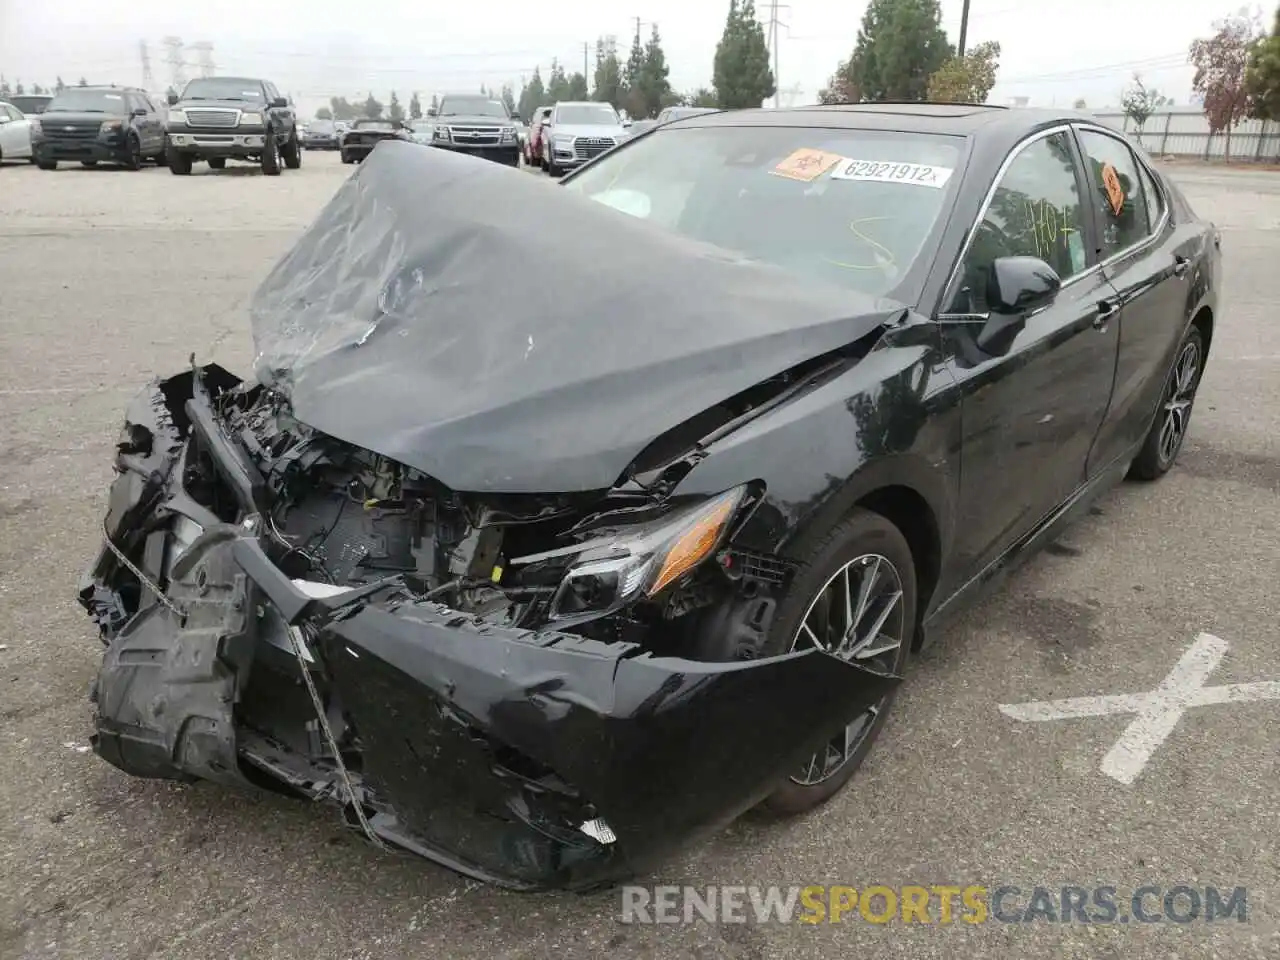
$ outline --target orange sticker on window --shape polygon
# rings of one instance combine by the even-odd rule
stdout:
[[[1117,171],[1113,165],[1106,163],[1102,165],[1102,178],[1105,191],[1114,215],[1119,216],[1123,208],[1125,196]]]
[[[800,148],[784,159],[770,172],[776,175],[805,182],[813,181],[843,158],[838,155],[810,148]]]

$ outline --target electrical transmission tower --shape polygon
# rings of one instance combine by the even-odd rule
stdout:
[[[775,89],[774,100],[774,108],[779,107],[781,91],[779,69],[779,28],[789,28],[787,24],[780,21],[777,14],[781,10],[791,10],[790,6],[786,4],[779,4],[775,0],[771,0],[769,7],[769,19],[766,25],[767,29],[767,45],[772,54]]]
[[[213,44],[208,41],[201,41],[192,45],[198,56],[198,64],[201,77],[213,77],[216,71],[216,66],[212,58]]]
[[[169,36],[164,38],[163,43],[168,52],[167,57],[167,63],[169,67],[171,85],[175,91],[181,92],[186,83],[184,55],[184,43],[180,37]]]
[[[153,87],[154,79],[152,71],[151,62],[148,46],[146,40],[139,40],[139,51],[142,69],[142,81],[144,90],[151,90]]]

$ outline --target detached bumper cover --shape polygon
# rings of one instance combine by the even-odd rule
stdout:
[[[166,603],[149,600],[117,631],[110,616],[118,607],[116,554],[106,545],[82,581],[80,598],[111,638],[96,685],[95,751],[134,776],[247,782],[246,770],[268,775],[310,798],[346,801],[334,771],[239,723],[238,702],[255,661],[295,625],[305,626],[312,656],[360,743],[359,771],[351,775],[372,830],[384,840],[476,877],[516,888],[595,887],[629,876],[755,805],[834,730],[888,693],[899,681],[813,651],[752,662],[708,663],[652,656],[633,644],[598,642],[567,634],[493,627],[436,603],[417,601],[395,582],[323,599],[310,598],[272,564],[253,530],[256,477],[224,439],[205,436],[203,444],[242,498],[248,523],[209,523],[171,567]],[[189,393],[191,375],[185,373],[140,396],[130,409],[128,434],[154,437],[147,456],[123,452],[105,529],[120,550],[141,554],[143,570],[163,554],[157,518],[200,510],[180,490],[185,428],[198,435],[212,424],[208,403],[196,398],[173,418],[173,401]],[[580,828],[586,819],[603,819],[615,837],[597,839]]]

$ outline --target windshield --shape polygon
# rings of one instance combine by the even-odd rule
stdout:
[[[759,127],[659,128],[592,163],[562,187],[676,233],[727,248],[814,278],[847,286],[875,296],[887,295],[902,283],[952,199],[963,140],[951,137],[856,130]]]
[[[52,98],[44,95],[29,95],[25,96],[12,96],[7,101],[25,115],[37,115],[43,112]]]
[[[56,95],[44,112],[77,112],[124,113],[124,100],[122,91],[85,88],[69,88]]]
[[[396,131],[395,123],[389,120],[369,119],[362,119],[355,122],[355,128],[362,130],[391,131]]]
[[[336,131],[333,121],[320,120],[313,120],[308,127],[308,132],[323,134],[328,134]]]
[[[445,97],[439,105],[438,116],[480,116],[507,119],[510,113],[502,102],[482,97],[455,97]]]
[[[182,100],[226,100],[263,103],[265,99],[261,84],[252,80],[229,78],[201,78],[190,81],[182,94]]]
[[[606,104],[596,105],[563,105],[556,108],[554,123],[565,125],[611,125],[616,126],[620,124],[618,116],[612,107]]]

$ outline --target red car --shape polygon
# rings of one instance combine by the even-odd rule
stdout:
[[[529,133],[526,140],[524,160],[526,164],[541,168],[542,164],[542,149],[541,136],[543,123],[549,118],[553,110],[553,106],[545,106],[537,109],[531,119]]]

